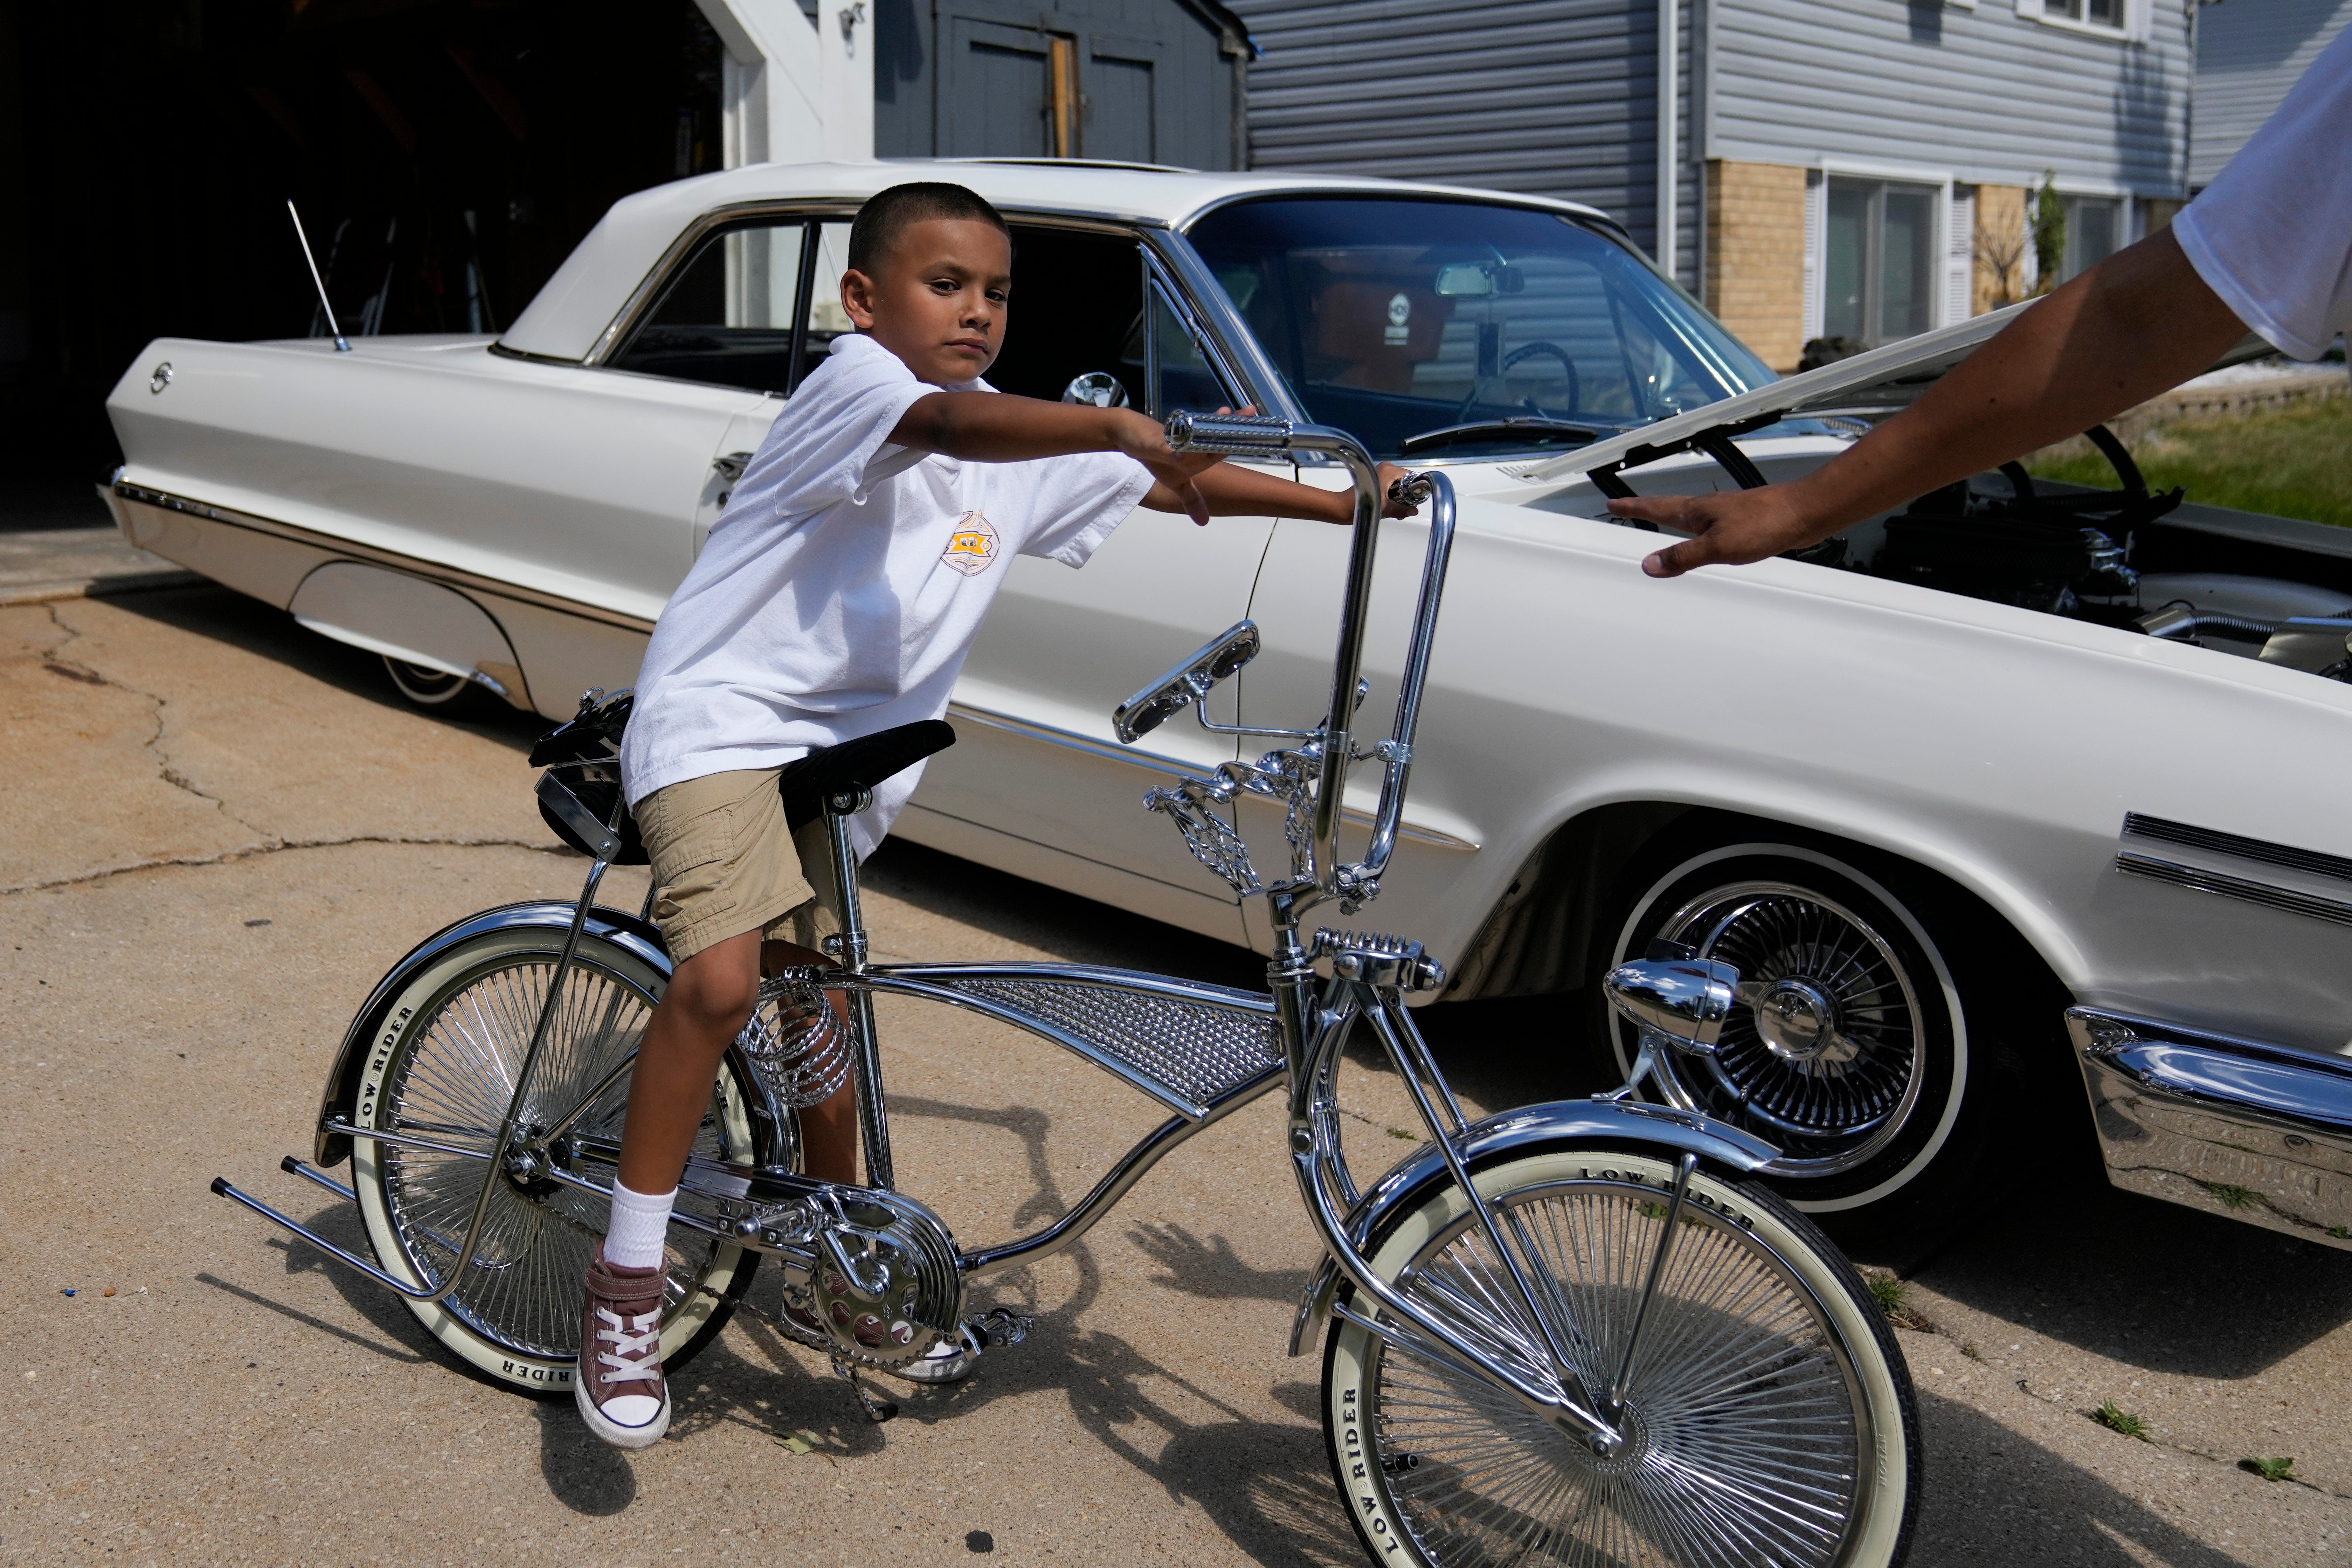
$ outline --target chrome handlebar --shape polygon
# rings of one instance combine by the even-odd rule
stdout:
[[[1312,451],[1340,462],[1355,482],[1352,539],[1310,826],[1317,894],[1339,898],[1349,911],[1375,896],[1397,839],[1435,626],[1454,530],[1454,497],[1445,475],[1419,472],[1400,482],[1405,497],[1430,508],[1430,535],[1396,712],[1390,737],[1364,755],[1381,758],[1386,773],[1364,860],[1341,866],[1337,852],[1348,767],[1359,755],[1349,726],[1356,709],[1382,500],[1377,467],[1368,450],[1351,434],[1333,427],[1257,416],[1176,413],[1168,421],[1168,441],[1173,450],[1278,458]],[[1293,900],[1296,910],[1316,900]]]

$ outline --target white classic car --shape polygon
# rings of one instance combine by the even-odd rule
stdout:
[[[1893,1215],[1962,1196],[2023,1137],[2080,1131],[2074,1063],[2117,1183],[2325,1242],[2352,1241],[2352,836],[2341,794],[2352,769],[2352,536],[2149,496],[2123,458],[2115,491],[2040,490],[2017,468],[1931,496],[1796,558],[1654,583],[1637,566],[1656,538],[1605,518],[1604,496],[1783,478],[1823,459],[2001,324],[1989,317],[1780,382],[1594,211],[1532,198],[1362,180],[988,162],[744,168],[649,190],[617,204],[503,336],[152,343],[109,401],[127,459],[108,498],[131,540],[383,657],[404,692],[428,704],[478,688],[560,719],[585,688],[629,685],[648,632],[788,392],[846,324],[836,299],[848,217],[874,189],[927,173],[968,182],[1003,208],[1016,236],[1016,295],[995,385],[1027,395],[1128,401],[1158,413],[1238,405],[1352,430],[1380,456],[1450,472],[1461,521],[1402,838],[1380,913],[1451,966],[1450,998],[1559,994],[1562,1026],[1496,1048],[1554,1054],[1593,1040],[1579,1078],[1613,1073],[1631,1049],[1602,1016],[1596,976],[1661,939],[1731,961],[1746,977],[1720,1051],[1664,1068],[1658,1092],[1772,1141],[1782,1189],[1815,1213]],[[1222,891],[1139,798],[1169,773],[1231,759],[1239,742],[1180,718],[1129,747],[1112,734],[1113,706],[1205,634],[1253,617],[1265,651],[1212,705],[1220,722],[1313,723],[1348,535],[1325,524],[1265,518],[1190,523],[1148,511],[1129,519],[1083,573],[1020,561],[956,689],[957,747],[935,760],[897,831],[910,839],[1240,943],[1265,944],[1261,910]],[[1369,662],[1377,703],[1398,669],[1423,525],[1388,524]],[[1274,808],[1244,828],[1279,840]]]

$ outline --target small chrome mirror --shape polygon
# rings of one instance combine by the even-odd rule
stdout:
[[[1080,374],[1069,383],[1060,396],[1063,404],[1087,405],[1102,408],[1122,408],[1129,405],[1129,398],[1123,383],[1108,372],[1097,371]]]
[[[1645,1034],[1655,1034],[1684,1049],[1704,1055],[1715,1052],[1738,985],[1738,970],[1725,963],[1694,956],[1654,957],[1625,963],[1611,970],[1603,979],[1603,992],[1612,1008]]]
[[[1120,742],[1132,743],[1207,694],[1214,685],[1237,672],[1260,652],[1260,634],[1254,621],[1244,620],[1219,636],[1122,703],[1113,712],[1114,731]]]

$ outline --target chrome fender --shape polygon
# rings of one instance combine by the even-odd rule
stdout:
[[[1739,1130],[1690,1113],[1655,1105],[1598,1099],[1553,1102],[1507,1110],[1469,1125],[1462,1135],[1462,1156],[1471,1170],[1503,1158],[1559,1143],[1597,1141],[1647,1146],[1678,1154],[1685,1152],[1745,1173],[1759,1170],[1780,1155],[1778,1149]],[[1397,1163],[1365,1193],[1345,1222],[1348,1239],[1361,1253],[1391,1215],[1422,1202],[1431,1188],[1452,1181],[1442,1150],[1426,1142]],[[1341,1278],[1336,1260],[1326,1256],[1303,1294],[1287,1347],[1287,1355],[1300,1355],[1320,1331]]]
[[[577,906],[570,902],[542,901],[512,904],[472,914],[423,941],[384,975],[355,1015],[330,1069],[320,1104],[313,1163],[323,1169],[340,1163],[351,1152],[349,1136],[327,1131],[324,1124],[338,1114],[348,1115],[368,1059],[368,1046],[377,1043],[388,1005],[416,972],[453,948],[488,933],[519,928],[549,929],[553,948],[560,948]],[[611,909],[594,908],[584,923],[583,931],[627,950],[667,978],[673,966],[658,930],[633,915]],[[381,1043],[388,1047],[393,1037],[387,1033]]]

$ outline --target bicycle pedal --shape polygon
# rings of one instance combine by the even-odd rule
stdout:
[[[1002,1307],[993,1309],[968,1321],[965,1326],[982,1349],[1000,1348],[1022,1343],[1034,1327],[1034,1317],[1018,1314]]]

